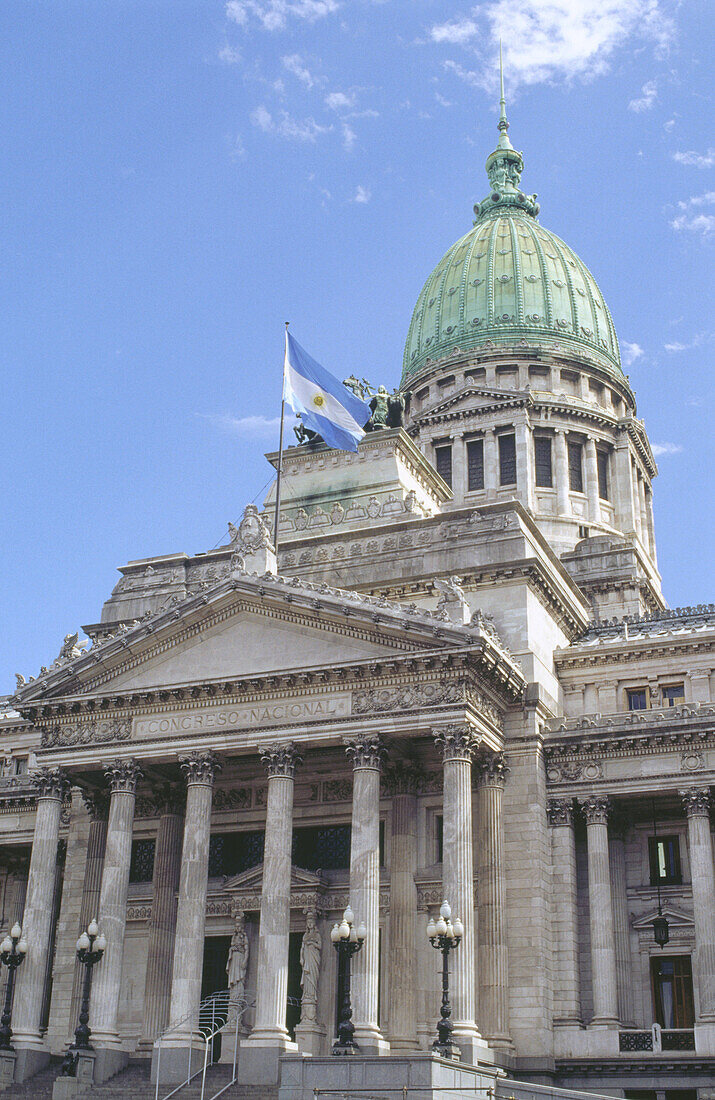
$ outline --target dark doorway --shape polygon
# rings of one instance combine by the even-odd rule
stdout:
[[[302,993],[301,986],[301,980],[302,970],[300,960],[300,955],[303,933],[299,931],[290,933],[289,942],[288,974],[287,989],[288,1001],[286,1015],[286,1026],[291,1038],[295,1040],[295,1027],[299,1023],[301,1014],[300,1002]]]
[[[201,997],[202,1001],[213,993],[219,992],[227,988],[227,975],[226,968],[231,937],[227,936],[207,937],[204,943],[204,950]],[[216,1062],[220,1059],[222,1035],[218,1033],[211,1044],[210,1061]],[[215,1017],[212,1021],[208,1018],[202,1023],[213,1028],[219,1021]]]

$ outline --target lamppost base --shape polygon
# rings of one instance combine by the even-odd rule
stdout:
[[[432,1050],[442,1058],[456,1061],[460,1061],[461,1057],[461,1052],[459,1047],[453,1043],[441,1043],[437,1041],[432,1044]]]
[[[15,1076],[15,1070],[16,1052],[12,1049],[2,1049],[0,1052],[0,1090],[4,1090],[14,1084]]]
[[[338,1041],[336,1041],[331,1049],[331,1054],[337,1056],[349,1056],[359,1054],[360,1050],[356,1043],[342,1044]]]

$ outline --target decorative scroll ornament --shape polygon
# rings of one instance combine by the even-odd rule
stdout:
[[[292,742],[275,744],[261,749],[260,755],[270,778],[278,776],[293,778],[296,766],[302,762],[302,758],[299,754],[297,748]]]
[[[471,762],[472,758],[480,743],[480,735],[471,726],[464,724],[451,724],[433,732],[435,743],[442,748],[444,762],[460,760]]]
[[[679,793],[683,806],[688,817],[701,816],[709,817],[710,808],[713,804],[713,799],[708,787],[681,789]]]
[[[93,822],[107,819],[109,800],[108,792],[104,790],[97,790],[91,791],[82,789],[81,796],[88,814]]]
[[[138,764],[132,759],[117,760],[107,765],[104,770],[111,793],[119,792],[135,794],[137,783],[142,774]]]
[[[77,745],[95,744],[128,741],[131,736],[131,719],[99,719],[94,721],[57,724],[42,732],[41,742],[42,748],[59,747],[71,747]]]
[[[361,768],[380,770],[386,751],[379,738],[376,734],[360,734],[353,738],[344,738],[344,742],[347,756],[352,762],[354,770]]]
[[[610,802],[608,797],[604,795],[592,795],[578,800],[584,814],[587,825],[599,824],[608,825],[608,819]]]
[[[30,775],[30,780],[38,798],[56,799],[63,802],[69,790],[69,780],[60,769],[54,769],[46,767],[41,767]]]
[[[565,798],[563,799],[549,799],[546,808],[548,824],[551,826],[568,826],[572,827],[574,818],[572,799]]]
[[[221,765],[215,754],[210,752],[203,753],[193,752],[179,758],[180,766],[185,773],[187,786],[192,785],[200,785],[213,786],[215,772],[221,769]]]
[[[480,758],[476,764],[476,768],[479,784],[481,786],[498,786],[503,789],[510,770],[506,764],[504,753],[498,753]]]

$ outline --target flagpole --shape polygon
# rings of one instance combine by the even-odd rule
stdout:
[[[282,392],[280,423],[279,440],[279,450],[277,470],[275,510],[274,529],[274,547],[277,556],[280,511],[283,452],[284,417],[285,405],[285,366],[287,351],[288,330],[289,322],[285,322],[285,338],[286,344],[284,356]]]

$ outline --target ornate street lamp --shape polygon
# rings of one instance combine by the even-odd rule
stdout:
[[[17,921],[0,945],[0,960],[8,969],[8,975],[3,1013],[0,1019],[0,1050],[12,1050],[11,1039],[12,1035],[11,1018],[15,976],[16,970],[24,960],[28,949],[27,943],[22,936],[22,930]]]
[[[343,998],[338,1026],[338,1037],[332,1046],[332,1054],[337,1055],[353,1054],[359,1047],[354,1038],[354,1025],[352,1021],[351,995],[350,990],[351,958],[361,950],[366,937],[366,929],[363,922],[355,929],[353,912],[349,904],[344,912],[342,921],[334,925],[331,931],[331,939],[338,955],[339,978],[342,982],[343,990]]]
[[[77,959],[85,968],[79,1022],[75,1032],[75,1041],[66,1052],[60,1075],[72,1077],[76,1076],[79,1051],[92,1049],[89,1041],[91,1033],[88,1022],[93,967],[100,961],[106,949],[107,943],[106,938],[100,932],[96,920],[92,920],[86,931],[82,933],[77,941],[76,950]]]
[[[451,920],[451,908],[446,899],[441,906],[439,919],[435,922],[431,917],[427,927],[427,934],[433,947],[442,953],[442,1000],[439,1020],[437,1024],[438,1038],[431,1044],[434,1050],[447,1057],[454,1055],[454,1047],[451,1039],[453,1028],[451,1020],[451,1006],[449,1000],[449,969],[448,960],[450,951],[457,948],[464,933],[464,928],[460,919]]]
[[[660,869],[658,859],[658,843],[657,826],[655,810],[655,801],[653,798],[652,803],[652,810],[654,834],[655,854],[655,865],[658,900],[658,915],[653,921],[653,930],[655,942],[662,950],[669,941],[669,927],[667,919],[663,916],[661,903],[660,882]]]

